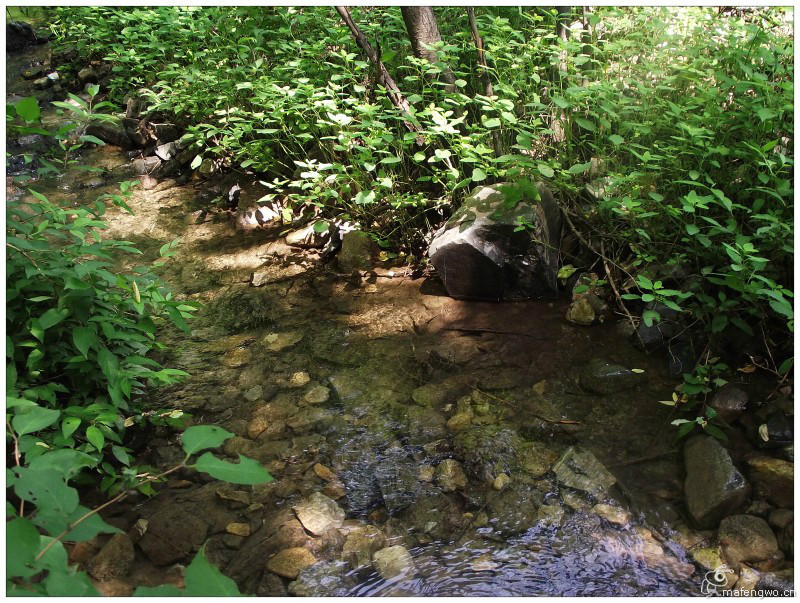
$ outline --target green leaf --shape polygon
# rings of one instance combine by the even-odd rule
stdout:
[[[216,448],[234,435],[218,426],[204,425],[188,427],[182,435],[182,445],[185,452],[190,455],[205,449]]]
[[[567,171],[571,174],[581,174],[587,171],[591,168],[591,162],[582,163],[576,164],[570,167]]]
[[[365,205],[373,203],[375,200],[375,191],[364,192],[366,191],[360,191],[356,196],[354,200],[357,205]]]
[[[58,410],[44,408],[37,405],[32,407],[25,407],[18,411],[12,420],[12,426],[15,432],[19,435],[23,435],[37,432],[51,425],[57,421],[61,414]]]
[[[584,118],[578,117],[574,117],[575,121],[578,125],[587,130],[594,132],[596,129],[596,124],[590,120]]]
[[[51,308],[44,313],[39,319],[42,328],[45,330],[63,321],[69,314],[69,310],[65,308],[58,310],[60,309]]]
[[[182,592],[178,587],[167,584],[156,586],[157,587],[147,587],[141,586],[136,589],[133,594],[134,597],[178,597],[182,596]]]
[[[50,570],[43,582],[47,595],[51,597],[84,597],[89,596],[96,597],[100,595],[85,572],[79,572],[59,570]]]
[[[13,546],[13,551],[9,550],[6,556],[6,567],[7,579],[14,577],[29,577],[37,571],[25,566],[32,563],[39,551],[40,535],[37,529],[28,519],[18,518],[6,523],[6,542],[8,547]]]
[[[18,101],[15,106],[15,110],[18,116],[28,123],[36,122],[39,119],[41,112],[37,99],[33,97],[27,97]]]
[[[452,155],[451,151],[450,151],[446,149],[436,149],[434,153],[436,157],[443,160],[448,158]]]
[[[618,135],[614,134],[609,136],[609,140],[614,144],[618,146],[624,143],[624,138]]]
[[[722,430],[715,426],[708,423],[705,427],[706,432],[719,440],[725,441],[729,440],[727,436]]]
[[[498,127],[502,124],[501,123],[500,119],[496,118],[491,118],[485,120],[483,125],[487,128],[494,128]]]
[[[778,115],[768,108],[762,108],[757,111],[757,114],[761,121],[763,122],[773,118]]]
[[[72,336],[74,345],[83,356],[87,358],[89,350],[97,344],[97,337],[93,329],[86,327],[75,327],[72,331]]]
[[[100,146],[104,146],[105,142],[98,138],[94,136],[90,135],[83,135],[78,138],[82,142],[89,142]]]
[[[274,478],[257,462],[240,455],[238,464],[230,463],[219,459],[208,451],[198,458],[194,466],[197,470],[208,474],[217,479],[236,484],[246,484],[250,485],[270,482]]]
[[[116,356],[104,347],[99,350],[97,360],[102,372],[110,382],[114,382],[118,375],[118,360]]]
[[[81,423],[81,419],[77,417],[66,417],[62,422],[62,433],[65,438],[69,437],[77,430]]]
[[[313,228],[314,232],[319,234],[329,231],[330,225],[327,221],[323,220],[319,220],[314,223]]]
[[[696,225],[692,224],[686,224],[686,230],[689,235],[695,235],[700,232],[700,230]]]
[[[93,539],[99,534],[103,533],[110,534],[122,532],[120,529],[108,524],[101,518],[99,514],[92,514],[77,525],[62,539],[67,542],[84,542]],[[79,505],[77,508],[67,520],[68,525],[75,523],[90,512],[90,509]]]
[[[398,163],[402,161],[403,160],[399,157],[395,156],[389,156],[391,157],[386,157],[382,159],[381,159],[380,163],[389,165]]]
[[[549,166],[541,163],[537,165],[538,172],[544,177],[547,178],[552,178],[554,175],[554,170]]]
[[[15,469],[18,476],[14,484],[14,491],[20,498],[36,505],[37,509],[35,520],[38,526],[46,523],[53,527],[53,531],[58,533],[67,527],[67,518],[77,509],[79,501],[77,491],[67,485],[63,477],[56,471],[52,469],[44,470],[36,470],[32,468],[19,467]]]
[[[474,168],[471,179],[475,182],[479,182],[484,180],[487,178],[487,174],[483,170],[479,168]]]
[[[196,155],[190,164],[190,168],[193,170],[197,169],[201,164],[203,160],[202,156],[200,155]]]
[[[563,98],[559,97],[553,97],[553,102],[558,106],[563,109],[569,108],[570,104],[570,103]]]
[[[196,555],[185,571],[185,589],[183,595],[191,597],[240,596],[238,588],[234,581],[221,573],[217,568],[206,559],[203,547]]]
[[[105,443],[105,437],[100,429],[93,425],[87,428],[86,432],[86,436],[88,440],[98,451],[102,451]]]
[[[700,177],[700,173],[696,170],[690,170],[688,174],[691,179],[696,181]]]
[[[723,314],[718,314],[712,319],[711,330],[714,333],[718,333],[724,330],[728,323],[728,319],[727,315]]]

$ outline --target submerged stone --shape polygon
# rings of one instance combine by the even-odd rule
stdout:
[[[750,488],[744,477],[733,464],[728,453],[717,440],[710,436],[693,436],[684,446],[684,454],[686,477],[684,489],[687,509],[690,517],[699,528],[706,529],[715,528],[722,518],[734,512],[743,506],[749,496]]]
[[[306,530],[315,535],[320,536],[331,529],[340,527],[344,521],[345,513],[332,499],[318,492],[316,492],[302,502],[297,504],[293,508],[298,519]]]
[[[614,393],[632,388],[638,383],[642,381],[642,376],[623,366],[615,364],[603,359],[595,358],[590,361],[581,374],[580,379],[580,385],[585,389],[591,392],[603,395]]]
[[[598,495],[604,493],[616,483],[616,479],[597,459],[591,452],[575,447],[570,447],[562,456],[554,466],[553,469],[559,482],[564,485],[578,490],[582,490],[594,495]]]
[[[378,550],[373,556],[373,565],[378,574],[385,579],[389,579],[408,574],[415,570],[414,562],[410,554],[406,548],[402,546],[394,546]]]

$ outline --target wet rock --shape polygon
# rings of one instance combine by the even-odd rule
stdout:
[[[246,537],[250,536],[251,530],[249,524],[241,523],[231,523],[226,526],[226,532],[233,535],[242,537]]]
[[[453,444],[455,456],[461,460],[466,474],[471,478],[479,482],[488,483],[492,482],[500,472],[511,474],[516,465],[516,451],[520,449],[523,444],[513,431],[506,429],[501,429],[496,426],[479,426],[458,434],[454,437]]]
[[[247,507],[250,503],[250,495],[246,492],[242,490],[234,490],[232,487],[225,487],[217,488],[215,491],[216,496],[225,501],[231,509],[241,509]]]
[[[350,595],[350,591],[356,584],[356,578],[348,573],[348,564],[340,561],[322,561],[303,570],[295,581],[290,583],[288,589],[289,594],[301,597],[344,597]]]
[[[626,525],[630,523],[631,519],[630,515],[626,510],[616,506],[600,503],[591,508],[591,512],[592,512],[612,523],[620,525]]]
[[[182,132],[180,128],[174,124],[164,122],[160,123],[154,123],[147,117],[144,121],[155,139],[162,145],[177,141],[181,136]],[[186,147],[181,142],[174,147],[176,152],[182,150]]]
[[[495,479],[492,485],[494,490],[501,491],[510,483],[511,479],[507,474],[501,473]]]
[[[94,136],[107,143],[125,149],[129,149],[135,147],[128,134],[123,124],[118,121],[103,120],[101,121],[94,121],[86,126],[85,133],[88,135]]]
[[[6,46],[7,52],[14,53],[19,52],[32,45],[38,44],[39,40],[32,26],[24,21],[10,21],[6,23]]]
[[[686,475],[684,490],[687,510],[692,521],[702,529],[716,528],[722,518],[740,509],[746,502],[750,492],[750,487],[742,475],[733,464],[728,453],[714,437],[704,436],[693,436],[684,446],[684,456]]]
[[[160,167],[161,161],[158,157],[153,156],[145,158],[135,159],[132,163],[133,173],[141,175],[147,175],[152,173]]]
[[[768,521],[769,525],[779,530],[780,529],[784,528],[793,522],[793,511],[789,509],[775,509],[769,514]]]
[[[170,142],[168,143],[162,144],[156,147],[155,152],[154,150],[156,156],[163,161],[168,161],[174,158],[179,152],[178,145],[174,142]]]
[[[777,531],[777,539],[780,550],[789,558],[793,559],[794,534],[793,533],[793,520]]]
[[[482,351],[477,341],[471,337],[463,336],[458,337],[450,337],[437,342],[430,352],[431,357],[438,362],[447,365],[463,365],[480,355]],[[465,381],[463,377],[457,377],[466,384],[470,382]]]
[[[295,332],[271,333],[263,337],[260,343],[266,351],[273,352],[279,352],[294,345],[303,339],[303,333],[296,330]]]
[[[148,519],[148,529],[138,542],[139,546],[153,563],[158,566],[170,564],[182,560],[193,553],[204,541],[208,533],[208,524],[203,520],[201,511],[193,506],[183,506],[171,505],[160,509]]]
[[[587,326],[593,324],[596,319],[596,314],[594,308],[590,302],[586,297],[581,297],[571,302],[571,303],[567,310],[566,319],[570,322],[581,325]]]
[[[315,228],[315,222],[305,227],[291,232],[285,238],[287,245],[305,248],[323,248],[330,237],[328,231],[321,233],[316,232]]]
[[[45,76],[45,69],[43,65],[37,65],[22,71],[22,77],[29,80],[34,79]]]
[[[41,90],[47,89],[53,85],[53,80],[47,77],[44,77],[33,80],[33,84],[34,88]]]
[[[451,492],[456,490],[460,490],[465,488],[467,484],[467,478],[462,468],[460,463],[452,459],[446,459],[437,466],[435,474],[435,479],[438,486],[445,492]]]
[[[377,551],[373,556],[373,565],[377,573],[384,579],[390,579],[409,574],[415,571],[414,561],[406,548],[402,546],[392,546]]]
[[[332,499],[337,500],[343,498],[346,494],[346,489],[343,483],[337,480],[337,481],[330,482],[325,486],[321,492],[325,495]]]
[[[385,506],[390,513],[394,513],[403,509],[416,501],[420,487],[418,479],[418,469],[416,463],[405,456],[405,451],[400,450],[396,452],[389,450],[382,462],[375,468],[375,474]]]
[[[762,448],[776,448],[793,445],[793,422],[784,410],[778,410],[770,413],[766,421],[766,430],[767,440],[763,441],[763,436],[759,432],[758,445]]]
[[[263,389],[261,385],[257,385],[245,391],[244,396],[245,400],[249,402],[254,402],[263,399]]]
[[[449,419],[446,424],[448,429],[453,432],[458,432],[466,430],[470,427],[472,420],[472,415],[469,413],[458,413]]]
[[[456,400],[469,392],[470,388],[464,378],[459,376],[450,378],[438,383],[431,383],[420,386],[412,391],[412,399],[419,405],[425,407],[441,407]]]
[[[540,442],[530,442],[522,446],[518,449],[519,465],[534,478],[541,477],[550,471],[559,458],[557,451],[546,445]]]
[[[252,357],[252,352],[246,348],[239,348],[230,351],[225,354],[222,359],[223,364],[228,367],[233,368],[241,367],[249,363]]]
[[[597,459],[590,451],[571,446],[562,456],[552,468],[559,482],[563,485],[595,495],[603,494],[616,483],[616,479]]]
[[[568,490],[562,490],[560,494],[562,500],[566,506],[576,511],[584,511],[590,509],[591,505],[586,499],[585,496],[577,492]]]
[[[746,463],[748,470],[748,475],[757,492],[763,495],[771,502],[779,507],[793,507],[794,484],[793,473],[793,463],[784,460],[763,456],[758,456],[747,459]]]
[[[87,66],[79,71],[77,75],[79,80],[81,84],[92,83],[97,83],[98,79],[98,75],[92,66]]]
[[[266,565],[268,570],[282,577],[294,580],[297,578],[302,570],[315,564],[318,560],[308,549],[300,547],[292,547],[279,552],[269,559]]]
[[[317,385],[310,388],[303,397],[304,401],[309,404],[322,404],[328,401],[330,397],[330,389],[321,385]]]
[[[581,374],[580,379],[580,385],[585,389],[591,392],[603,395],[624,391],[633,387],[643,380],[640,375],[623,366],[614,364],[604,359],[595,358],[590,361]]]
[[[332,499],[318,492],[316,492],[306,499],[293,507],[293,509],[298,519],[306,530],[315,535],[320,536],[329,530],[340,527],[344,521],[345,513]]]
[[[307,372],[303,371],[299,371],[292,374],[288,381],[287,385],[291,388],[300,388],[304,386],[310,382],[310,377]]]
[[[660,347],[677,335],[682,331],[682,327],[678,320],[678,312],[658,302],[648,302],[645,307],[646,310],[657,312],[661,317],[659,321],[655,321],[649,326],[641,319],[636,332],[632,338],[635,345],[640,349],[650,351]]]
[[[334,472],[329,468],[317,462],[313,467],[314,473],[321,479],[327,482],[331,482],[338,481],[338,478]]]
[[[748,401],[748,397],[746,393],[732,384],[728,383],[720,388],[713,396],[709,405],[716,411],[719,418],[727,422],[731,422],[737,418],[745,408]]]
[[[87,562],[86,569],[95,579],[103,581],[126,576],[132,567],[135,555],[133,542],[127,534],[115,534],[99,552]]]
[[[368,234],[362,231],[353,230],[342,234],[341,239],[341,248],[337,256],[337,261],[338,267],[341,272],[349,273],[358,270],[366,270],[372,267],[372,263],[373,243]]]
[[[542,505],[537,512],[537,519],[539,523],[547,526],[558,525],[561,523],[565,512],[563,508],[557,505]]]
[[[512,536],[528,530],[538,522],[538,510],[543,504],[543,495],[539,492],[519,483],[512,483],[502,491],[489,498],[487,504],[490,525],[501,534],[505,536]]]
[[[749,563],[763,561],[774,558],[780,552],[775,536],[765,520],[751,515],[734,515],[725,518],[721,521],[719,529],[719,539],[722,546],[724,556],[735,563]]]
[[[386,545],[386,537],[382,531],[376,527],[371,525],[365,525],[351,530],[348,534],[342,550],[342,559],[348,562],[353,569],[357,569],[369,565],[373,555],[379,550],[383,549]]]
[[[561,216],[557,203],[543,184],[524,190],[518,186],[506,184],[476,187],[462,205],[436,234],[429,248],[429,255],[449,294],[454,298],[491,300],[531,298],[554,294],[557,290],[558,246],[561,230]],[[505,202],[508,195],[522,196],[524,201],[507,207]],[[520,221],[533,225],[533,231],[518,228]]]
[[[324,408],[316,407],[308,407],[301,410],[286,420],[286,424],[296,433],[303,433],[319,425],[332,422],[334,416],[330,411]]]
[[[419,472],[418,477],[421,482],[429,483],[433,481],[435,477],[435,467],[428,465],[423,465],[419,467]]]
[[[785,593],[793,592],[795,587],[793,568],[788,568],[783,570],[774,572],[770,572],[763,574],[756,587],[756,590],[769,591]]]
[[[268,572],[264,572],[256,588],[255,593],[257,597],[282,597],[286,596],[287,592],[286,586],[281,578],[275,574]]]

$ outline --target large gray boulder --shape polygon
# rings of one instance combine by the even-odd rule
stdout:
[[[554,296],[557,290],[558,255],[562,228],[562,217],[557,203],[544,184],[501,184],[477,187],[435,236],[429,248],[429,255],[449,294],[454,298],[498,301],[502,299],[524,299]]]
[[[748,499],[750,487],[741,473],[733,464],[728,453],[717,440],[710,436],[699,435],[691,438],[684,447],[684,458],[686,471],[685,492],[687,510],[693,522],[701,529],[712,529],[717,527],[722,519],[740,509]]]

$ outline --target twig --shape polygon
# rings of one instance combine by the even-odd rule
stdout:
[[[78,525],[93,515],[128,496],[131,490],[129,488],[105,503],[94,509],[89,511],[71,524],[60,534],[55,538],[35,557],[34,561],[41,559],[50,548],[57,542],[61,540]],[[182,463],[158,475],[143,480],[134,486],[134,488],[159,479],[164,477],[186,466],[185,459]]]
[[[605,256],[605,251],[604,244],[601,240],[601,248],[604,268],[609,284],[613,291],[619,305],[627,316],[633,330],[643,347],[644,347],[644,343],[642,340],[633,317],[625,305],[613,278],[608,262]]]
[[[609,467],[615,468],[626,467],[635,464],[652,460],[655,460],[678,452],[676,449],[668,451],[657,453],[652,454],[634,459],[620,463],[609,465]]]
[[[508,405],[515,410],[522,412],[540,420],[544,421],[551,424],[566,425],[580,425],[579,421],[567,420],[552,420],[529,411],[518,407],[506,399],[501,398],[484,391],[477,387],[467,383],[469,387],[478,392],[493,399]]]
[[[505,335],[512,335],[531,338],[537,340],[545,340],[548,338],[532,335],[527,333],[511,331],[498,330],[486,328],[477,328],[443,327],[442,330],[449,331],[454,331],[470,333],[487,333]]]
[[[19,442],[17,437],[11,424],[9,416],[7,414],[6,421],[8,429],[13,441],[14,445],[14,453],[15,463],[18,468],[21,465],[20,460]],[[20,500],[20,506],[19,513],[20,517],[24,517],[24,508],[25,500]]]

